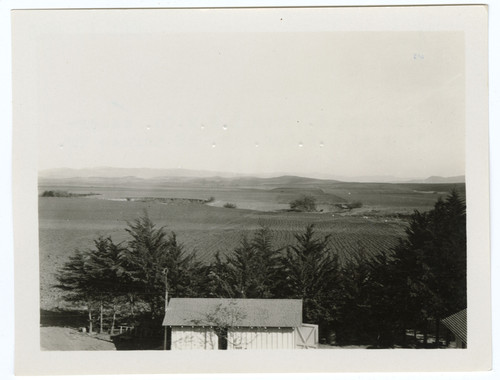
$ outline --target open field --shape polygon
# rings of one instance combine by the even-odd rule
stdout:
[[[49,189],[81,193],[99,193],[97,197],[39,198],[40,286],[41,308],[46,310],[65,306],[60,300],[59,291],[52,287],[55,283],[55,273],[75,250],[92,248],[94,239],[100,235],[112,237],[115,242],[126,241],[128,237],[126,232],[127,222],[147,213],[156,224],[176,233],[188,252],[195,251],[199,260],[209,262],[218,251],[227,255],[237,246],[243,234],[250,234],[261,226],[267,226],[273,231],[276,248],[280,248],[293,243],[295,233],[302,232],[308,224],[314,223],[319,235],[331,234],[331,248],[343,262],[355,253],[373,254],[383,250],[389,250],[404,233],[407,217],[413,209],[426,210],[431,208],[439,196],[445,196],[451,185],[331,183],[321,187],[294,187],[273,183],[267,188],[232,188],[166,186],[151,187],[69,186],[40,186],[40,193]],[[302,195],[313,195],[318,201],[318,208],[323,212],[305,213],[287,212],[288,202]],[[157,201],[126,201],[126,198],[138,199],[142,197],[196,199],[205,200],[214,196],[214,201],[207,204],[200,202],[173,201],[164,203]],[[362,201],[363,207],[349,211],[336,208],[335,203]],[[236,203],[237,209],[218,207],[227,202]],[[463,184],[457,189],[464,192]]]
[[[366,206],[380,211],[399,212],[410,212],[414,209],[431,209],[439,196],[445,196],[454,186],[459,192],[464,193],[465,184],[381,183],[350,183],[331,180],[323,180],[284,176],[270,179],[248,178],[171,179],[165,180],[157,179],[141,180],[134,178],[104,179],[100,178],[70,179],[40,179],[39,193],[50,190],[66,191],[75,194],[83,194],[96,193],[91,198],[125,200],[129,197],[185,198],[206,200],[211,197],[215,198],[214,206],[222,206],[225,202],[235,203],[238,208],[263,211],[273,211],[288,208],[291,201],[302,195],[314,196],[320,209],[335,211],[334,204],[360,201]]]

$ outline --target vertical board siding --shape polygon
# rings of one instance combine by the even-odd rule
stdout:
[[[228,330],[228,350],[239,349],[292,349],[296,348],[295,343],[294,328],[234,328]],[[201,327],[172,327],[172,340],[171,349],[174,350],[214,350],[218,349],[218,338],[213,329]]]
[[[171,340],[172,338],[171,349],[174,350],[191,350],[195,349],[210,350],[218,349],[218,338],[213,329],[200,327],[172,327]]]
[[[245,328],[236,328],[228,330],[228,349],[294,349],[294,329],[290,328],[266,328],[255,328],[251,329]]]

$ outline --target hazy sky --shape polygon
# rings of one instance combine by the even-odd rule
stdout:
[[[39,60],[37,64],[39,132],[39,168],[112,166],[126,167],[178,168],[251,173],[283,172],[307,175],[322,173],[333,176],[392,175],[402,177],[451,176],[465,174],[465,121],[464,42],[462,33],[433,32],[320,32],[226,31],[215,28],[202,31],[149,29],[122,26],[117,31],[96,27],[90,14],[87,21],[69,31],[63,27],[47,26],[48,32],[35,35]],[[157,16],[151,23],[168,22]]]

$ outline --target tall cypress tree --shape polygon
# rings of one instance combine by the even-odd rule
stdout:
[[[166,273],[168,270],[168,288],[170,296],[180,297],[193,295],[191,289],[195,281],[195,274],[200,267],[199,263],[195,261],[194,254],[186,254],[182,245],[178,243],[175,234],[168,235],[164,227],[157,227],[146,214],[128,225],[127,231],[130,236],[127,249],[123,251],[120,258],[121,262],[121,274],[128,289],[140,299],[148,304],[152,319],[159,322],[163,317],[165,309],[165,286]]]
[[[64,291],[63,299],[78,304],[83,303],[87,309],[89,328],[89,332],[93,332],[93,322],[94,320],[93,311],[98,294],[95,288],[95,284],[91,280],[88,268],[86,264],[88,260],[88,254],[80,251],[76,251],[58,272],[56,276],[58,283],[54,286]]]
[[[339,269],[338,258],[329,248],[329,236],[323,237],[316,237],[313,225],[309,225],[304,233],[295,235],[296,243],[288,247],[284,256],[281,261],[281,270],[283,280],[281,284],[282,294],[288,298],[299,298],[303,300],[303,322],[318,324],[323,335],[327,335],[330,328],[335,319],[336,307],[339,285]]]
[[[266,227],[262,227],[255,232],[254,236],[250,240],[245,234],[241,239],[240,244],[229,254],[222,257],[219,253],[215,256],[215,261],[211,266],[212,294],[220,297],[237,298],[271,298],[274,296],[276,280],[275,276],[278,264],[279,249],[274,249],[272,243],[272,232]]]
[[[66,291],[64,299],[78,303],[83,302],[87,308],[89,319],[89,331],[93,331],[93,309],[98,308],[100,312],[99,322],[100,332],[103,332],[103,325],[104,309],[110,305],[114,311],[120,302],[122,294],[121,284],[117,270],[119,266],[119,256],[123,249],[120,245],[115,245],[110,237],[98,237],[94,242],[94,248],[84,251],[77,251],[59,271],[57,275],[58,284],[55,286]]]
[[[422,213],[415,211],[406,232],[408,237],[401,241],[395,249],[394,262],[394,272],[396,276],[396,281],[389,285],[400,289],[400,297],[397,301],[397,305],[405,305],[405,310],[397,310],[400,317],[400,322],[408,328],[413,328],[421,324],[426,329],[428,320],[433,318],[436,322],[436,334],[439,334],[439,320],[466,307],[467,303],[466,296],[466,212],[465,203],[454,189],[445,200],[439,199],[431,211]]]
[[[397,344],[406,345],[406,329],[421,330],[426,337],[432,331],[439,337],[439,320],[464,308],[467,304],[466,290],[466,211],[465,204],[456,191],[452,191],[445,200],[439,199],[432,210],[425,212],[414,211],[406,231],[406,238],[400,240],[391,254],[383,252],[370,259],[359,259],[347,264],[342,270],[342,291],[339,315],[339,341],[346,343],[362,343],[385,347]],[[435,329],[428,324],[430,320],[435,320]]]

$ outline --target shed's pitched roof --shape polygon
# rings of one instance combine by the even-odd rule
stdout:
[[[249,327],[295,327],[302,324],[302,300],[292,299],[231,299],[209,298],[172,298],[169,302],[163,323],[164,326],[216,326]]]
[[[445,325],[452,333],[460,338],[463,342],[467,343],[467,309],[464,309],[442,320],[443,325]]]

